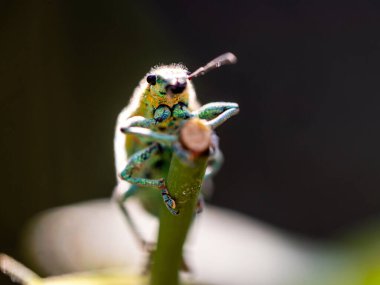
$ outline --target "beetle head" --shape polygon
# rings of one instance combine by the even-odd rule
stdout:
[[[158,96],[162,97],[166,97],[168,96],[172,98],[180,96],[186,91],[188,84],[188,73],[186,69],[182,66],[178,65],[172,65],[168,66],[163,66],[153,69],[152,72],[147,75],[146,79],[149,85],[151,92]]]

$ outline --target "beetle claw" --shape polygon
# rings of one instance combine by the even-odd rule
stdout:
[[[179,213],[179,211],[174,209],[176,208],[176,205],[175,200],[171,197],[167,189],[165,188],[161,190],[161,193],[165,204],[168,210],[174,215],[178,215]]]

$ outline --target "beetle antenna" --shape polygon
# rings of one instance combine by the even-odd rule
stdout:
[[[223,54],[209,62],[208,64],[204,66],[199,68],[188,76],[189,81],[190,80],[201,75],[203,75],[209,71],[220,67],[223,65],[232,64],[236,63],[237,59],[235,55],[229,52],[224,54]]]

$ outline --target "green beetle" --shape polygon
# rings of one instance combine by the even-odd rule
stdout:
[[[170,212],[174,215],[180,214],[176,208],[176,204],[165,184],[165,180],[169,167],[173,150],[173,143],[177,141],[178,129],[184,121],[194,117],[205,120],[210,127],[214,129],[239,111],[237,103],[220,102],[207,104],[201,107],[197,99],[192,83],[192,79],[222,65],[236,63],[236,57],[231,53],[226,53],[216,58],[203,67],[190,74],[185,66],[178,64],[164,65],[152,68],[150,72],[142,79],[134,92],[129,104],[122,110],[118,117],[116,126],[114,144],[117,184],[114,191],[114,197],[139,240],[144,246],[145,243],[128,213],[125,202],[130,196],[138,197],[145,209],[154,215],[158,215],[159,205],[163,201]],[[213,175],[219,168],[222,162],[222,156],[217,144],[217,139],[215,135],[210,161],[205,175],[205,179]],[[202,205],[200,196],[199,207]]]

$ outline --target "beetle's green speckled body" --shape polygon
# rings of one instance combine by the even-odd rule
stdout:
[[[182,65],[171,65],[153,68],[148,74],[156,74],[160,76],[155,85],[151,85],[146,81],[146,77],[142,80],[139,85],[135,90],[129,105],[119,114],[117,122],[115,137],[115,149],[116,167],[118,178],[118,188],[122,187],[124,189],[116,189],[120,193],[133,186],[119,176],[127,164],[128,158],[137,152],[147,147],[153,141],[150,139],[142,138],[132,134],[125,134],[120,131],[120,127],[125,127],[128,123],[128,119],[138,116],[146,119],[146,124],[139,126],[148,128],[159,133],[174,134],[178,129],[180,122],[188,117],[183,116],[182,108],[186,108],[190,112],[199,108],[199,104],[196,99],[194,89],[191,82],[187,80],[187,71]],[[169,166],[171,155],[171,148],[162,145],[161,154],[152,158],[136,172],[136,176],[141,177],[158,178],[162,178],[166,177]],[[147,210],[154,214],[158,213],[158,205],[157,200],[162,199],[160,192],[154,189],[147,187],[140,188],[132,187],[133,195],[139,196],[144,205]],[[178,78],[187,81],[187,88],[179,94],[168,95],[165,86],[171,81]]]
[[[175,215],[179,214],[174,200],[170,197],[170,189],[166,189],[165,180],[169,167],[173,150],[173,144],[177,139],[178,129],[183,121],[193,117],[197,117],[206,121],[211,128],[217,127],[230,117],[238,113],[238,104],[222,102],[208,104],[200,107],[195,94],[191,79],[186,68],[181,65],[173,64],[153,68],[141,81],[139,85],[135,90],[129,105],[118,115],[114,143],[117,178],[117,184],[114,195],[118,202],[128,221],[135,227],[128,215],[124,202],[128,198],[132,196],[138,197],[146,209],[153,214],[158,214],[159,206],[162,199],[170,212]],[[221,162],[221,155],[215,142],[212,151],[213,155],[205,176],[210,176],[218,169]],[[224,63],[231,63],[235,57],[231,54],[226,54],[209,63],[211,69],[219,66]],[[207,72],[204,68],[196,73]],[[226,59],[226,56],[233,56],[233,58]]]

